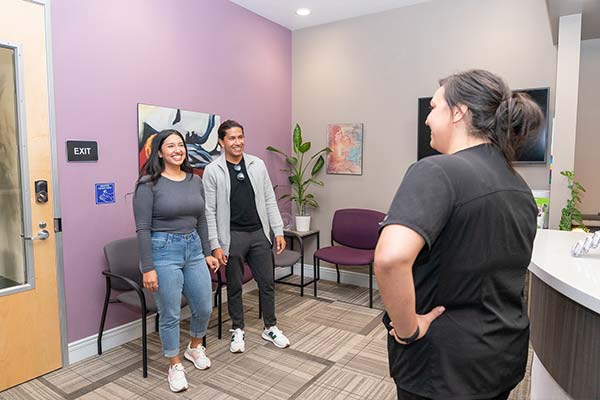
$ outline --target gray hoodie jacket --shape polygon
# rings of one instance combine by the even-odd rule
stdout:
[[[211,162],[204,170],[203,180],[205,195],[205,209],[209,240],[211,249],[222,248],[227,256],[229,254],[230,238],[230,194],[231,186],[229,172],[227,167],[225,153]],[[258,157],[244,153],[243,157],[250,182],[254,191],[256,208],[266,237],[270,240],[270,230],[272,229],[275,236],[283,236],[283,224],[270,178],[264,162]]]

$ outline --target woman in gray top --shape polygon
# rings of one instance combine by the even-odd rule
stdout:
[[[193,174],[187,158],[186,146],[183,136],[177,130],[163,130],[152,139],[151,154],[142,168],[135,192],[133,203],[141,260],[144,287],[153,292],[159,313],[159,330],[164,356],[170,359],[168,382],[171,390],[177,392],[187,389],[188,385],[179,356],[181,295],[185,295],[192,312],[190,327],[191,341],[184,354],[185,358],[193,362],[197,369],[206,369],[212,366],[202,345],[202,338],[205,334],[212,309],[212,286],[208,266],[216,272],[219,266],[218,261],[211,255],[204,209],[204,193],[201,178]]]

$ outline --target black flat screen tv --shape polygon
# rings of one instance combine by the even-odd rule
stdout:
[[[516,156],[514,163],[545,163],[546,159],[548,136],[549,88],[536,88],[534,89],[527,89],[515,90],[515,92],[523,92],[529,95],[540,107],[544,115],[544,120],[542,125],[523,146]],[[418,98],[418,160],[431,155],[440,154],[430,146],[431,132],[425,121],[429,113],[431,97]]]

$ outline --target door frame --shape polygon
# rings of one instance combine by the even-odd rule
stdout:
[[[56,269],[58,303],[59,309],[62,364],[62,368],[68,367],[69,363],[67,317],[65,284],[64,283],[64,265],[62,235],[62,230],[57,232],[57,220],[62,221],[60,198],[58,166],[58,147],[56,133],[55,102],[54,91],[53,57],[51,13],[51,0],[22,0],[38,4],[44,7],[46,47],[48,98],[49,132],[50,139],[52,179],[52,193],[51,193],[53,204],[53,226],[55,237]]]

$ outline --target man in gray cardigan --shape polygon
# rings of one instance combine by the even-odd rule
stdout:
[[[280,348],[289,347],[289,340],[277,327],[275,314],[272,251],[270,231],[274,233],[278,253],[282,252],[286,245],[283,233],[283,225],[270,179],[264,162],[257,157],[244,153],[244,134],[243,127],[235,121],[227,120],[218,127],[219,143],[224,153],[205,168],[203,177],[206,205],[206,216],[210,244],[213,256],[226,268],[228,308],[232,322],[230,351],[236,353],[245,351],[242,294],[243,265],[246,260],[258,285],[265,329],[261,337]]]

